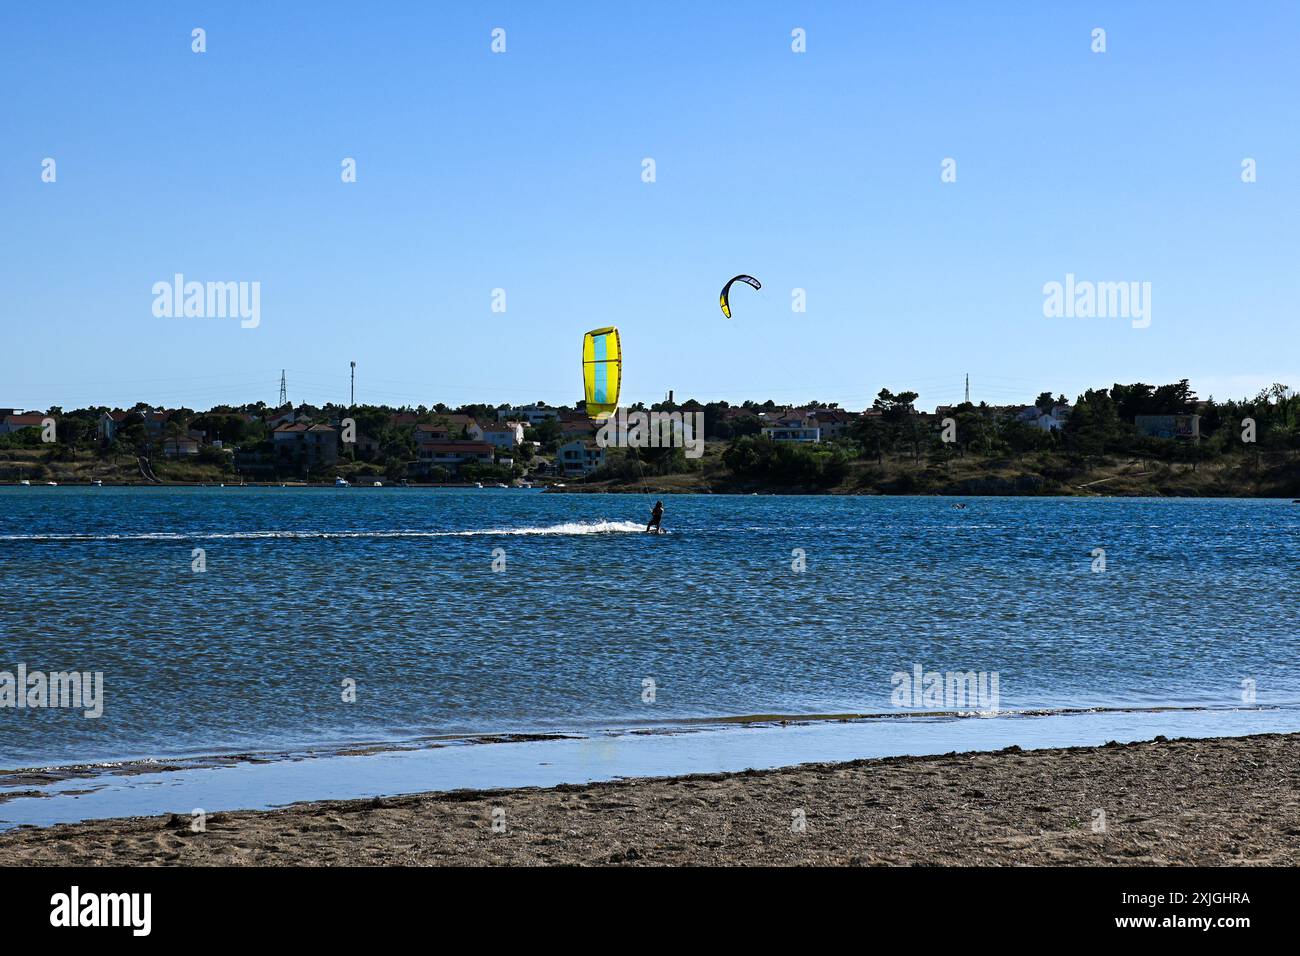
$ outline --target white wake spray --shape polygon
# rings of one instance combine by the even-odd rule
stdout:
[[[559,536],[637,533],[644,531],[644,527],[636,522],[602,520],[594,522],[569,522],[548,526],[460,530],[453,531],[393,530],[359,531],[258,531],[219,533],[172,533],[168,532],[127,534],[41,534],[0,536],[2,541],[57,541],[80,542],[113,541],[166,541],[382,538],[428,538],[494,536]]]

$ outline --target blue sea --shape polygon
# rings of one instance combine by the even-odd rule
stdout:
[[[209,805],[260,806],[297,799],[775,765],[896,753],[1096,742],[1300,729],[1300,506],[1277,500],[963,498],[804,496],[668,496],[662,536],[642,534],[653,499],[644,495],[545,494],[535,490],[375,488],[106,488],[0,487],[0,671],[101,673],[103,715],[88,719],[79,708],[0,707],[0,770],[79,767],[74,773],[0,775],[0,825],[132,812],[187,811],[211,780]],[[995,699],[953,699],[948,674],[973,675]]]

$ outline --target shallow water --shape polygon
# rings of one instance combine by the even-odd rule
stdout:
[[[1182,707],[1234,708],[1263,705],[1300,718],[1300,602],[1297,598],[1300,508],[1279,500],[969,499],[963,511],[944,498],[673,496],[666,501],[665,536],[639,534],[652,501],[641,495],[554,495],[512,490],[0,487],[0,669],[102,671],[105,713],[95,720],[68,709],[0,709],[0,769],[249,751],[279,753],[430,736],[545,731],[600,732],[749,714],[899,714],[897,674],[972,672],[996,679],[996,710]],[[970,744],[1028,726],[1018,720],[977,720]],[[918,710],[988,710],[987,702],[909,698]],[[1093,572],[1096,548],[1105,548],[1106,571]],[[203,549],[206,572],[192,571],[195,548]],[[343,701],[344,681],[355,681],[356,702]],[[806,572],[791,570],[801,548]]]
[[[0,829],[102,818],[266,808],[313,800],[363,798],[429,791],[547,786],[614,779],[762,769],[805,763],[993,749],[1015,744],[1026,750],[1060,746],[1096,746],[1108,741],[1131,742],[1162,734],[1168,737],[1240,736],[1245,734],[1295,731],[1300,725],[1295,711],[1259,709],[1228,711],[1107,712],[995,718],[911,718],[715,729],[691,733],[624,733],[565,739],[390,751],[360,756],[302,755],[266,762],[245,762],[219,767],[200,766],[156,772],[108,773],[33,786],[29,780],[11,787],[0,785]],[[5,800],[7,790],[40,794]]]

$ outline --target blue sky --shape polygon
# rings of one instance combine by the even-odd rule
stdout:
[[[581,395],[580,338],[588,328],[618,324],[626,352],[624,399],[817,399],[863,408],[882,386],[920,391],[922,406],[958,400],[968,371],[975,401],[1029,401],[1044,388],[1074,396],[1086,386],[1189,377],[1202,396],[1239,397],[1277,380],[1300,387],[1296,311],[1300,296],[1300,3],[1035,3],[277,4],[251,3],[6,4],[0,14],[0,218],[4,223],[0,406],[189,405],[276,399],[281,367],[293,401],[347,401],[349,360],[358,362],[358,401],[388,403],[574,401]],[[152,286],[180,272],[189,280],[261,282],[261,323],[154,317]],[[1044,318],[1042,286],[1072,273],[1086,280],[1151,282],[1151,327],[1119,319]],[[762,279],[763,291],[736,288],[729,322],[716,306],[721,283],[741,271]],[[356,158],[358,182],[340,182],[342,158]],[[207,53],[191,52],[192,28],[207,30]],[[957,160],[957,183],[939,181],[944,158]],[[1240,181],[1244,157],[1257,160],[1258,182]],[[807,53],[790,51],[793,28],[806,29]],[[1093,28],[1106,29],[1107,52],[1090,52]],[[494,27],[506,29],[507,53],[491,53]],[[57,160],[57,182],[40,181],[43,158]],[[506,289],[507,312],[491,312],[492,289]],[[791,312],[793,288],[806,289],[807,312]],[[657,182],[641,182],[643,158],[655,159]]]

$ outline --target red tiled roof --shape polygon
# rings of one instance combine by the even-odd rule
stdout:
[[[3,421],[10,426],[20,426],[24,427],[41,425],[44,419],[49,416],[42,413],[26,413],[24,414],[11,414],[4,417]]]
[[[813,413],[814,417],[819,421],[842,422],[848,422],[854,417],[851,413],[838,409],[822,409]]]

